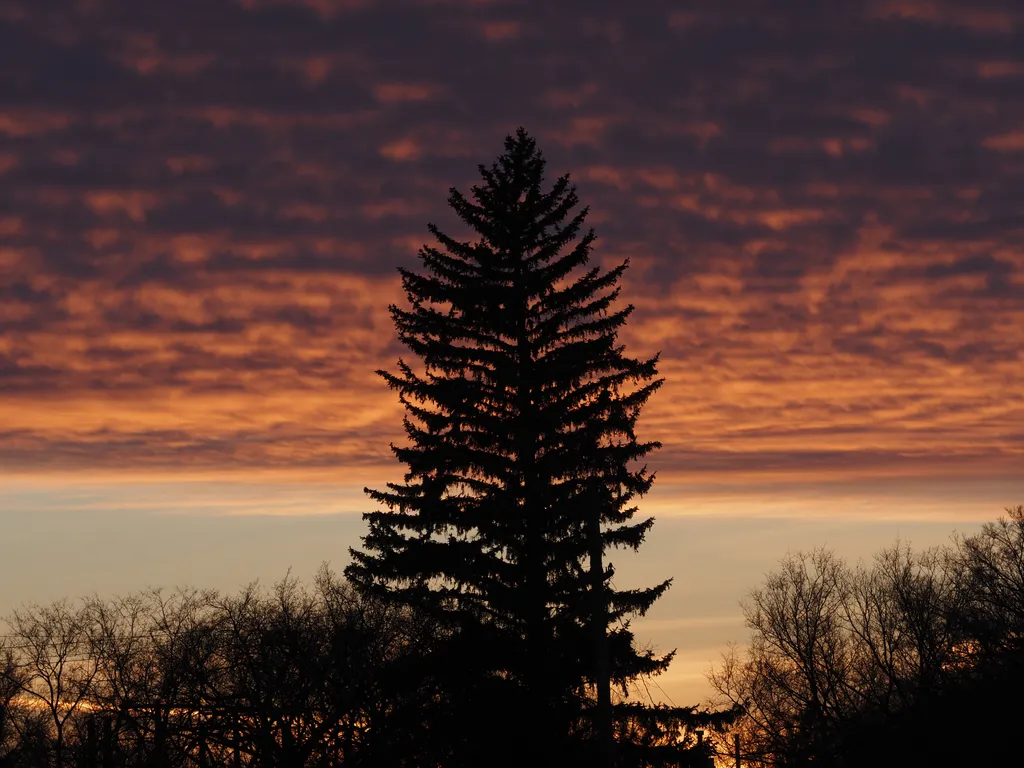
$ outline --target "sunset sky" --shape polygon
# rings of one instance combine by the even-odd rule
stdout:
[[[686,705],[708,695],[701,674],[728,642],[746,638],[737,602],[786,551],[826,544],[856,560],[901,537],[923,547],[972,530],[1024,498],[1024,9],[1019,0],[710,0],[699,2],[592,0],[167,0],[3,0],[0,20],[0,614],[26,601],[185,583],[225,588],[313,572],[323,559],[340,569],[362,533],[363,487],[401,478],[388,443],[402,440],[400,405],[375,373],[402,355],[386,307],[403,299],[395,267],[415,267],[428,222],[459,230],[445,202],[450,185],[466,190],[519,124],[531,132],[548,159],[549,179],[569,171],[598,235],[595,258],[606,265],[630,257],[622,295],[637,308],[622,340],[634,357],[661,351],[665,386],[644,412],[639,435],[665,444],[650,462],[659,479],[642,507],[659,518],[648,545],[618,566],[625,582],[677,577],[675,588],[636,629],[639,640],[681,650],[658,695]]]

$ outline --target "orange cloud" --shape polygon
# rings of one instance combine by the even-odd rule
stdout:
[[[421,156],[422,150],[418,143],[412,138],[405,138],[382,145],[379,149],[379,152],[383,157],[400,162],[415,160]]]
[[[70,115],[51,112],[44,110],[11,110],[0,113],[0,134],[4,134],[10,137],[18,138],[60,131],[68,127],[72,120]]]
[[[1013,131],[1007,133],[991,136],[984,139],[983,145],[991,149],[1002,152],[1013,152],[1024,151],[1024,131]]]
[[[147,206],[152,206],[156,198],[143,192],[133,191],[97,190],[87,192],[84,196],[86,204],[99,215],[108,216],[112,214],[123,213],[135,222],[141,222],[145,220]]]
[[[491,22],[485,22],[479,25],[479,31],[485,40],[494,43],[503,42],[516,39],[521,35],[522,30],[522,26],[519,22],[511,21],[493,21]]]
[[[241,6],[249,10],[253,10],[268,6],[281,5],[294,5],[307,8],[313,11],[325,20],[332,20],[340,15],[356,11],[366,6],[369,0],[238,0]]]
[[[1024,75],[1024,62],[1008,60],[991,60],[979,62],[977,66],[977,72],[982,78],[991,79],[1020,76]]]
[[[1012,31],[1019,15],[1007,10],[992,8],[976,7],[947,0],[877,0],[870,5],[870,14],[876,18],[896,17],[929,23],[964,27],[985,32],[1003,32]]]
[[[417,83],[381,83],[374,86],[374,92],[377,100],[384,104],[393,104],[407,102],[417,102],[430,100],[436,96],[440,89],[432,85]]]

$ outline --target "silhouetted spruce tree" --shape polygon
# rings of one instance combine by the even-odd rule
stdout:
[[[573,738],[600,744],[597,755],[609,754],[613,728],[610,686],[665,669],[670,657],[637,650],[626,618],[644,613],[669,586],[669,580],[647,589],[619,590],[611,585],[613,570],[604,553],[611,547],[639,548],[654,518],[633,521],[636,498],[650,489],[654,475],[637,463],[660,444],[639,441],[633,431],[640,409],[663,381],[656,377],[656,359],[629,358],[616,338],[634,308],[615,305],[626,262],[607,270],[588,264],[595,233],[580,231],[586,215],[566,174],[544,188],[544,158],[526,131],[518,129],[492,167],[479,166],[482,183],[472,188],[471,200],[453,188],[448,203],[476,236],[464,242],[428,225],[438,244],[420,249],[422,272],[399,269],[411,308],[389,307],[400,339],[421,362],[417,367],[399,359],[397,373],[377,372],[400,394],[409,444],[392,450],[408,468],[404,482],[366,492],[387,508],[364,515],[370,527],[345,574],[363,589],[380,591],[446,619],[464,645],[457,661],[519,691],[500,694],[530,714],[530,722],[505,720],[502,751],[531,740],[571,748]],[[552,745],[541,759],[549,763],[559,752]]]

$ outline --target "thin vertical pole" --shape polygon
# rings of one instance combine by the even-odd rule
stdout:
[[[596,731],[598,747],[598,759],[597,764],[599,768],[616,768],[613,710],[611,700],[610,664],[607,631],[607,615],[608,609],[604,588],[603,544],[601,540],[601,520],[595,513],[587,523],[589,539],[592,608],[591,619],[595,656],[595,678],[597,706]]]

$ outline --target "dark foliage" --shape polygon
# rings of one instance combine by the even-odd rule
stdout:
[[[203,766],[322,768],[341,766],[430,766],[422,712],[437,698],[427,683],[407,674],[409,658],[427,656],[439,635],[436,627],[412,612],[360,595],[324,570],[311,591],[287,579],[268,592],[251,587],[234,596],[184,590],[169,594],[148,592],[108,601],[90,599],[77,607],[65,602],[22,609],[8,620],[0,680],[0,765],[4,768],[181,768]]]
[[[491,167],[479,166],[482,183],[472,188],[471,200],[453,188],[448,203],[475,238],[463,242],[429,225],[438,245],[421,248],[422,272],[400,269],[410,308],[390,307],[399,338],[421,362],[416,366],[399,359],[397,373],[379,372],[405,405],[408,445],[392,448],[407,470],[404,481],[367,493],[386,508],[365,515],[370,528],[345,575],[366,591],[417,608],[452,629],[451,648],[433,669],[465,690],[447,707],[477,706],[477,696],[500,715],[491,728],[480,722],[482,743],[510,743],[502,753],[511,762],[577,760],[596,739],[599,760],[610,753],[613,728],[611,689],[665,669],[671,658],[636,648],[627,618],[645,613],[671,582],[636,590],[616,590],[605,554],[610,547],[639,548],[654,519],[633,520],[636,500],[650,488],[654,477],[640,462],[658,443],[638,441],[634,429],[641,408],[660,385],[655,359],[628,358],[616,337],[634,308],[616,305],[625,262],[607,270],[588,264],[595,233],[581,230],[587,214],[566,175],[544,187],[545,160],[523,129],[506,139],[505,151]]]
[[[1024,506],[1007,510],[1008,517],[987,526],[978,535],[955,539],[952,546],[919,554],[899,545],[879,554],[872,567],[851,568],[826,551],[787,558],[745,605],[748,626],[753,630],[750,648],[743,657],[733,653],[711,676],[713,685],[744,713],[736,725],[744,744],[744,759],[752,765],[779,766],[944,766],[1016,764],[1020,761],[1015,730],[1020,718],[1017,700],[1024,687]]]
[[[459,682],[422,674],[451,650],[444,629],[424,615],[360,594],[324,569],[310,590],[287,578],[269,591],[251,586],[232,596],[183,589],[169,594],[153,591],[112,599],[26,607],[0,624],[0,768],[335,768],[358,766],[389,768],[502,764],[510,736],[485,745],[474,734],[495,732],[517,703],[500,699],[501,690],[468,672]],[[623,766],[704,765],[695,761],[707,752],[697,744],[694,727],[723,730],[723,715],[686,709],[654,708],[622,704],[615,711],[616,728],[627,748]],[[572,765],[589,764],[589,756],[577,754]],[[443,686],[464,683],[457,691]]]

